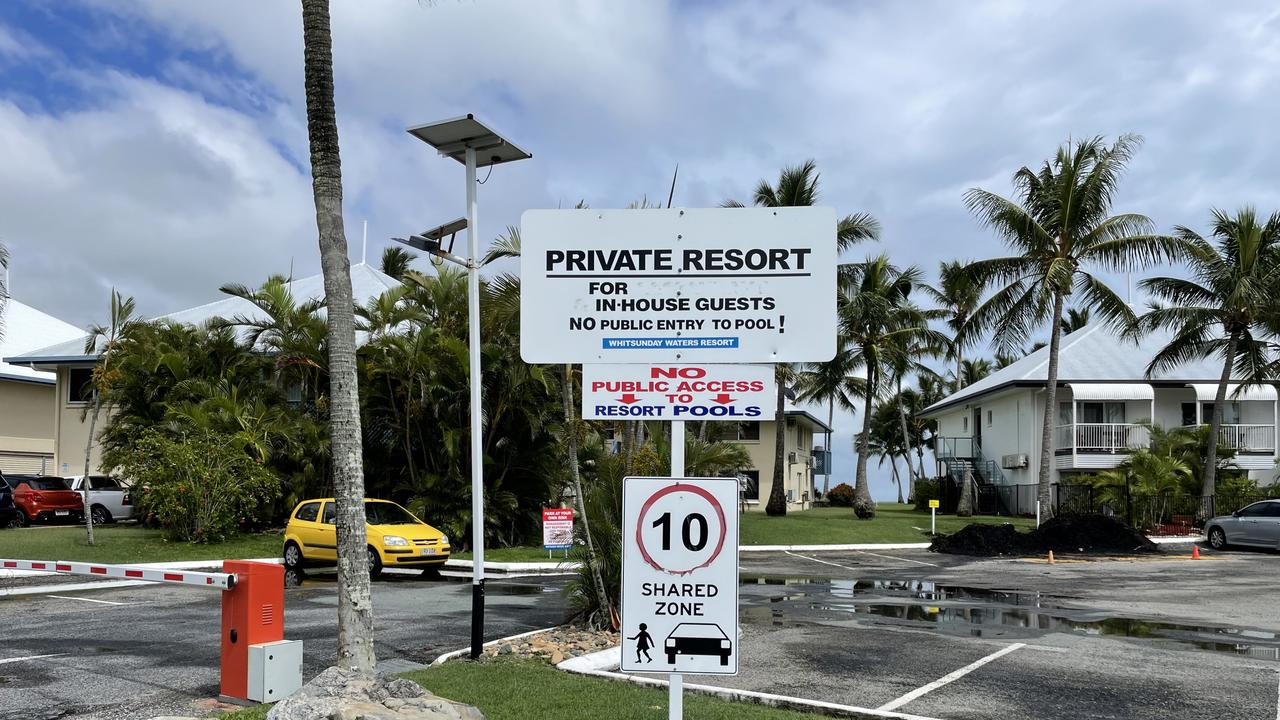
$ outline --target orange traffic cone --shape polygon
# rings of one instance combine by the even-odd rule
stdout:
[[[1193,551],[1192,549],[1191,559],[1196,560],[1200,559],[1200,554],[1198,545],[1193,545]]]
[[[1055,564],[1055,560],[1054,555],[1052,550],[1051,549],[1048,553],[1048,563],[1051,564]]]

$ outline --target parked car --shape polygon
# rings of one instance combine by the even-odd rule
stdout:
[[[1214,517],[1206,523],[1206,535],[1210,546],[1216,549],[1220,549],[1230,545],[1261,547],[1280,550],[1280,499],[1259,501],[1247,506],[1227,516]]]
[[[371,576],[377,577],[384,567],[401,567],[421,569],[427,574],[435,574],[448,559],[451,550],[449,538],[440,531],[424,522],[396,503],[384,500],[366,499],[365,505]],[[304,500],[293,511],[286,527],[283,553],[285,568],[297,569],[310,564],[336,564],[336,527],[334,523],[336,504],[332,498]]]
[[[3,475],[0,475],[0,528],[17,527],[21,526],[20,516],[16,506],[13,501],[13,495],[12,490],[7,483],[3,481]]]
[[[90,510],[94,524],[105,524],[130,519],[133,514],[133,506],[130,488],[112,476],[92,475],[90,479]],[[78,493],[83,494],[84,481],[82,475],[65,478],[70,488]]]
[[[83,520],[83,501],[80,495],[69,488],[63,478],[50,476],[7,475],[3,478],[12,491],[13,500],[19,512],[18,522],[24,526],[32,523],[79,522]]]

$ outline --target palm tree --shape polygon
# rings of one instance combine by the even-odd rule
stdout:
[[[971,325],[973,314],[980,305],[982,288],[967,271],[966,265],[955,261],[942,261],[939,268],[939,283],[937,287],[922,285],[921,290],[937,304],[945,315],[945,323],[952,335],[948,355],[956,363],[955,378],[963,377],[964,350],[975,340]]]
[[[837,337],[837,349],[835,357],[830,361],[822,363],[808,363],[801,366],[796,384],[797,400],[803,402],[827,403],[828,407],[828,429],[834,425],[834,411],[837,406],[852,413],[855,409],[855,398],[863,396],[865,392],[863,379],[853,374],[859,368],[856,354],[844,337]],[[824,497],[828,491],[831,474],[829,466],[824,479]],[[831,451],[831,429],[826,432],[826,451]]]
[[[319,317],[319,310],[326,304],[323,299],[315,299],[298,302],[292,293],[288,279],[274,274],[257,290],[238,283],[224,285],[219,289],[223,293],[246,300],[257,308],[259,314],[249,315],[238,314],[230,318],[215,318],[209,322],[211,329],[228,328],[243,328],[245,339],[249,347],[270,352],[277,365],[279,379],[283,385],[295,384],[300,388],[302,397],[313,400],[320,392],[320,384],[325,367],[323,351],[327,339],[325,322]]]
[[[359,404],[353,304],[348,251],[343,225],[341,164],[334,97],[332,43],[328,0],[302,0],[305,88],[313,190],[327,310],[330,391],[329,416],[335,492],[339,597],[338,608],[338,656],[340,664],[352,666],[363,674],[373,675],[376,663],[373,639],[373,618],[366,536],[361,420]]]
[[[764,178],[758,182],[752,198],[753,204],[760,207],[814,206],[818,201],[820,176],[814,160],[810,159],[799,165],[784,167],[780,173],[776,185],[771,185]],[[773,476],[765,513],[771,516],[786,515],[786,499],[784,486],[785,434],[785,398],[789,383],[795,379],[797,367],[780,363],[775,365],[775,377],[778,388],[776,411],[775,453]],[[854,213],[838,219],[836,231],[837,252],[842,252],[861,241],[878,239],[880,231],[879,222],[867,213]],[[741,203],[731,200],[724,203],[724,207],[742,207]]]
[[[983,225],[994,230],[1016,254],[973,262],[968,270],[983,288],[995,284],[999,289],[976,310],[973,324],[977,332],[993,331],[994,349],[1006,353],[1021,346],[1037,327],[1050,323],[1050,338],[1039,470],[1039,500],[1043,510],[1051,513],[1050,499],[1053,421],[1056,416],[1058,363],[1064,304],[1074,294],[1109,322],[1133,322],[1133,313],[1122,299],[1086,269],[1090,264],[1113,272],[1139,268],[1172,256],[1178,248],[1175,239],[1151,233],[1152,221],[1140,214],[1108,215],[1121,175],[1141,141],[1138,136],[1125,134],[1108,148],[1101,137],[1065,143],[1038,171],[1023,166],[1013,177],[1017,201],[975,187],[965,194],[965,204]]]
[[[983,358],[962,360],[959,367],[960,375],[953,381],[956,390],[966,387],[981,380],[993,372],[993,365],[990,360]],[[1001,358],[997,356],[997,363]]]
[[[1188,361],[1213,357],[1221,358],[1222,368],[1211,417],[1202,482],[1202,495],[1214,496],[1220,427],[1229,383],[1234,372],[1258,382],[1273,376],[1267,366],[1269,328],[1264,325],[1275,304],[1277,283],[1280,278],[1280,212],[1261,223],[1252,208],[1246,207],[1232,216],[1220,210],[1213,210],[1212,243],[1186,227],[1175,228],[1179,244],[1192,278],[1154,277],[1140,283],[1153,299],[1150,310],[1137,321],[1137,332],[1144,333],[1162,327],[1173,331],[1172,340],[1153,357],[1147,368],[1147,376],[1176,367]]]
[[[1089,324],[1091,317],[1091,311],[1089,307],[1083,307],[1078,309],[1074,308],[1069,309],[1067,314],[1062,320],[1062,326],[1064,335],[1082,329]]]
[[[844,266],[839,309],[839,330],[856,349],[855,361],[866,373],[862,433],[857,437],[858,455],[854,494],[854,510],[857,517],[867,519],[874,517],[875,509],[867,483],[867,460],[870,453],[871,421],[876,402],[885,388],[885,377],[908,348],[921,345],[944,346],[946,337],[928,327],[928,313],[912,304],[909,293],[921,282],[922,274],[916,266],[900,269],[890,264],[885,254],[860,263]]]
[[[114,366],[111,362],[113,353],[134,325],[133,315],[135,307],[133,298],[123,298],[117,290],[112,289],[108,326],[96,325],[90,328],[84,344],[84,353],[89,356],[99,356],[99,361],[92,374],[93,400],[85,452],[83,508],[86,526],[88,545],[94,545],[93,518],[91,507],[89,476],[92,449],[95,443],[96,426],[107,391],[113,380]]]
[[[406,272],[410,269],[411,263],[417,258],[416,254],[398,246],[384,247],[380,263],[380,269],[386,275],[402,281]]]

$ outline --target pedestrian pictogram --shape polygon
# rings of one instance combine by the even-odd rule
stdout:
[[[622,632],[630,644],[622,663],[622,671],[723,674],[737,674],[738,562],[737,480],[733,478],[627,478],[624,482],[624,520]]]

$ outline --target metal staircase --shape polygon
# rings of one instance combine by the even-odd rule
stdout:
[[[1001,488],[1007,485],[999,463],[984,457],[979,443],[971,438],[948,438],[942,437],[937,448],[937,458],[945,467],[947,476],[957,488],[962,487],[966,471],[971,472],[975,480],[976,502],[975,512],[982,514],[1007,515],[1011,513]]]

